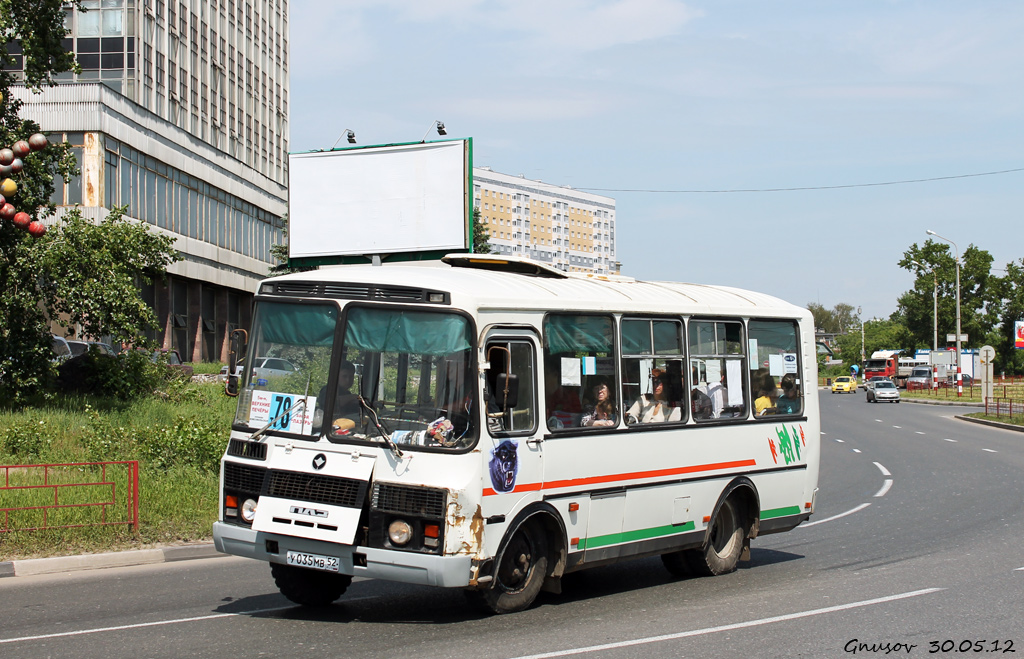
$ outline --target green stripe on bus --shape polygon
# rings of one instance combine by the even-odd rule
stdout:
[[[792,515],[796,515],[800,513],[800,506],[793,506],[788,507],[762,511],[760,517],[763,520]]]
[[[616,533],[588,538],[581,538],[578,545],[578,549],[588,549],[620,543],[665,536],[695,530],[694,522],[690,521],[683,524],[673,525]]]

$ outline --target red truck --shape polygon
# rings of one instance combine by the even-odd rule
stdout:
[[[899,374],[899,370],[898,357],[899,351],[893,350],[880,350],[872,353],[871,358],[865,361],[864,370],[864,377],[865,381],[875,376],[880,376],[888,378],[895,383]]]

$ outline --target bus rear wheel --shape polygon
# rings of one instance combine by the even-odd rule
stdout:
[[[484,604],[492,611],[499,614],[516,612],[529,608],[539,593],[547,574],[548,560],[546,538],[538,525],[525,524],[512,537],[505,548],[494,576],[493,582],[490,588],[482,593]]]
[[[340,598],[352,581],[352,576],[307,569],[293,566],[271,563],[272,575],[279,590],[289,600],[300,605],[310,607],[326,607]]]
[[[733,496],[724,501],[714,519],[707,543],[703,548],[685,551],[686,561],[693,573],[698,575],[711,576],[725,574],[735,570],[742,551],[747,530],[741,505]]]

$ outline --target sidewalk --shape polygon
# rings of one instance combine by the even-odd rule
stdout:
[[[70,572],[73,571],[163,563],[228,556],[215,550],[213,543],[196,544],[150,549],[32,559],[25,559],[0,562],[0,578]]]

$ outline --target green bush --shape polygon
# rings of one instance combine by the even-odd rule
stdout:
[[[173,467],[192,467],[208,473],[219,473],[219,462],[226,446],[227,430],[223,424],[212,424],[196,418],[180,418],[174,426],[168,427],[153,428],[141,438],[140,452],[148,467],[158,469],[165,469]]]
[[[26,464],[32,461],[37,461],[47,454],[51,443],[51,435],[47,430],[45,421],[32,418],[27,418],[0,430],[0,451],[9,455]]]
[[[60,367],[57,382],[58,391],[66,394],[79,393],[113,397],[120,400],[130,400],[150,394],[164,382],[165,367],[152,362],[148,352],[137,350],[127,350],[114,357],[91,350],[87,353],[64,362]]]

